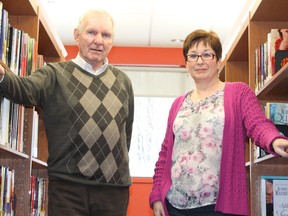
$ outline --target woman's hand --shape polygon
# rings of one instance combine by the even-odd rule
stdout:
[[[0,65],[0,80],[1,80],[5,73],[5,72],[4,68]]]
[[[163,205],[162,205],[161,201],[157,201],[153,203],[153,208],[154,216],[165,216],[164,209]]]
[[[288,157],[288,140],[280,138],[278,138],[273,141],[272,146],[275,152],[283,157]]]

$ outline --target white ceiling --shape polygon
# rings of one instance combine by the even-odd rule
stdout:
[[[224,49],[228,44],[228,40],[235,31],[235,23],[239,16],[244,16],[244,7],[246,12],[253,0],[179,0],[175,1],[169,0],[68,0],[40,0],[40,2],[45,9],[48,20],[54,28],[58,31],[60,39],[64,45],[74,45],[73,30],[81,14],[88,9],[95,8],[100,8],[109,12],[114,18],[116,32],[114,46],[153,47],[182,47],[182,43],[177,43],[170,41],[173,39],[185,39],[186,35],[198,28],[215,31],[220,36]]]

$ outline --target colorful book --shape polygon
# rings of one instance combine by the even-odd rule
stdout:
[[[282,29],[278,29],[279,38],[275,41],[275,73],[281,69],[288,61],[288,29],[286,29],[280,28]]]
[[[288,136],[288,103],[267,103],[265,108],[266,116],[268,119],[272,120],[276,127],[283,135]]]
[[[270,119],[274,122],[275,125],[288,125],[288,103],[267,103],[266,106],[266,117]]]
[[[268,70],[272,77],[276,72],[275,69],[275,52],[279,49],[279,45],[278,44],[280,40],[280,35],[278,29],[271,29],[271,30],[268,34],[267,38],[268,46]]]

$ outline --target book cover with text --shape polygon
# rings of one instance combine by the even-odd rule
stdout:
[[[266,106],[266,117],[270,119],[274,122],[275,125],[288,125],[288,103],[267,103]]]
[[[260,176],[260,200],[261,212],[261,216],[277,216],[288,215],[288,176]]]

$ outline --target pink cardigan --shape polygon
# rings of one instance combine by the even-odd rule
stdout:
[[[222,146],[222,154],[220,170],[220,182],[218,198],[217,198],[215,210],[225,213],[244,215],[249,215],[248,192],[246,179],[245,156],[245,141],[247,136],[253,139],[255,144],[265,149],[267,152],[275,154],[272,150],[271,143],[275,138],[282,137],[272,122],[266,118],[255,94],[247,84],[239,82],[228,83],[228,81],[225,85],[224,96],[224,104],[225,116],[223,137]],[[173,146],[174,136],[172,128],[174,120],[181,105],[186,95],[182,95],[175,99],[171,107],[169,114],[165,137],[159,155],[158,161],[156,162],[152,191],[149,198],[150,207],[152,208],[154,202],[158,200],[162,201],[167,216],[168,214],[165,203],[165,197],[171,185],[171,158]]]

